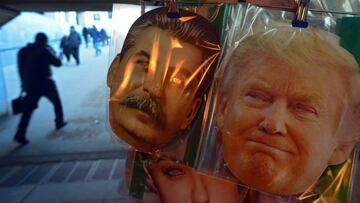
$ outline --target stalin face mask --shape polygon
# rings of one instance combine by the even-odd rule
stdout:
[[[121,53],[116,56],[111,65],[108,75],[108,86],[110,87],[109,114],[110,125],[117,136],[138,150],[146,152],[155,151],[170,141],[174,136],[187,133],[203,99],[202,97],[209,86],[213,75],[220,49],[218,39],[214,30],[206,19],[195,14],[181,10],[182,17],[178,19],[171,19],[166,16],[167,8],[158,8],[145,14],[134,22],[125,40]]]

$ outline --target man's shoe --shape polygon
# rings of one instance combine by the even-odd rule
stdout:
[[[24,138],[20,138],[14,137],[14,141],[22,145],[26,145],[30,142],[28,140]]]
[[[58,124],[56,124],[56,130],[58,130],[62,128],[67,125],[67,122],[62,122]]]

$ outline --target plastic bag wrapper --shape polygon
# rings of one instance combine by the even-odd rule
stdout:
[[[227,53],[226,49],[230,48],[232,50],[237,47],[240,41],[245,37],[252,34],[258,25],[273,26],[274,20],[280,21],[283,20],[291,20],[295,14],[289,11],[294,11],[293,5],[290,1],[276,1],[268,0],[264,1],[258,0],[249,0],[249,2],[258,2],[259,5],[265,6],[265,8],[254,6],[250,4],[241,4],[230,6],[227,19],[227,24],[225,25],[226,41],[222,47],[222,53]],[[359,17],[360,11],[360,2],[356,0],[311,0],[309,6],[308,17],[307,19],[310,25],[315,26],[330,32],[337,32],[340,36],[338,22],[348,18],[355,19]],[[352,30],[353,35],[357,35],[359,32],[356,26],[352,29],[348,29],[352,26],[349,26],[341,30]],[[279,9],[289,10],[287,11],[279,11]],[[350,15],[345,13],[346,13],[358,14],[356,15]],[[326,11],[333,11],[336,13],[330,13]],[[357,23],[353,23],[352,25],[356,24],[358,27]]]
[[[187,141],[187,135],[192,131],[194,122],[199,115],[199,110],[204,105],[205,95],[209,88],[212,81],[220,51],[220,46],[216,31],[208,20],[201,16],[191,12],[179,9],[182,18],[171,18],[167,17],[168,8],[162,7],[150,11],[139,17],[131,27],[124,41],[121,52],[118,45],[112,45],[117,49],[113,51],[118,53],[111,63],[108,74],[107,83],[110,89],[109,106],[109,119],[110,125],[115,135],[136,149],[143,152],[154,152],[168,145],[177,145],[178,139]]]
[[[322,13],[309,12],[308,19],[310,27],[305,29],[291,27],[292,13],[270,9],[266,9],[246,4],[232,6],[229,14],[226,39],[223,45],[222,60],[211,91],[212,95],[208,101],[204,118],[204,131],[196,164],[199,171],[209,175],[223,178],[237,183],[249,191],[243,202],[349,202],[358,169],[359,150],[356,146],[359,141],[360,103],[360,85],[359,66],[354,57],[357,52],[341,47],[347,27],[338,23],[349,18],[357,23],[356,17]],[[309,7],[323,9],[327,3],[323,1],[314,1]]]
[[[195,202],[212,202],[221,203],[219,202],[236,203],[241,202],[245,196],[246,192],[245,190],[238,189],[237,184],[226,180],[201,174],[197,172],[192,168],[182,163],[183,151],[180,150],[176,152],[174,151],[169,154],[164,154],[161,156],[140,152],[133,149],[129,149],[128,156],[126,162],[126,172],[132,172],[135,174],[126,173],[125,182],[130,189],[130,196],[133,197],[134,201],[144,203],[172,203]],[[138,170],[146,172],[139,175],[135,175]],[[143,185],[137,185],[140,181]]]

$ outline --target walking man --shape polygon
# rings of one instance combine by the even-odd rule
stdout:
[[[91,35],[93,40],[93,46],[95,50],[95,55],[97,56],[101,54],[101,49],[99,48],[100,38],[100,34],[95,25],[93,25],[93,27],[91,31]]]
[[[68,63],[70,60],[71,47],[69,46],[69,42],[67,34],[66,36],[65,34],[61,40],[60,45],[60,47],[62,51],[60,55],[60,59],[62,59],[62,57],[64,54]]]
[[[88,48],[89,34],[90,34],[88,28],[84,27],[82,30],[82,34],[85,42],[86,48]]]
[[[55,126],[57,130],[63,127],[67,124],[64,120],[62,107],[59,95],[54,80],[51,79],[52,71],[51,73],[50,64],[60,68],[62,64],[60,59],[56,57],[56,53],[48,44],[48,39],[45,33],[38,33],[35,38],[35,43],[31,43],[29,44],[18,52],[18,68],[21,80],[22,87],[22,91],[26,92],[25,100],[27,105],[22,115],[14,140],[15,141],[23,145],[27,144],[29,142],[25,136],[28,125],[33,112],[37,107],[40,99],[43,95],[53,104],[55,113]]]
[[[70,29],[70,33],[68,39],[68,43],[71,51],[70,52],[72,56],[73,56],[76,61],[76,65],[78,65],[80,64],[79,57],[79,47],[81,43],[81,38],[79,33],[75,30],[74,26],[71,26]]]

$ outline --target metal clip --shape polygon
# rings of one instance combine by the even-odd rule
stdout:
[[[294,20],[292,22],[292,26],[295,27],[305,28],[308,27],[308,22],[306,20],[307,15],[308,11],[308,6],[310,2],[310,0],[299,0],[297,9],[295,15]]]
[[[170,18],[180,18],[181,16],[178,9],[176,4],[176,0],[169,0],[168,10],[167,17]]]

